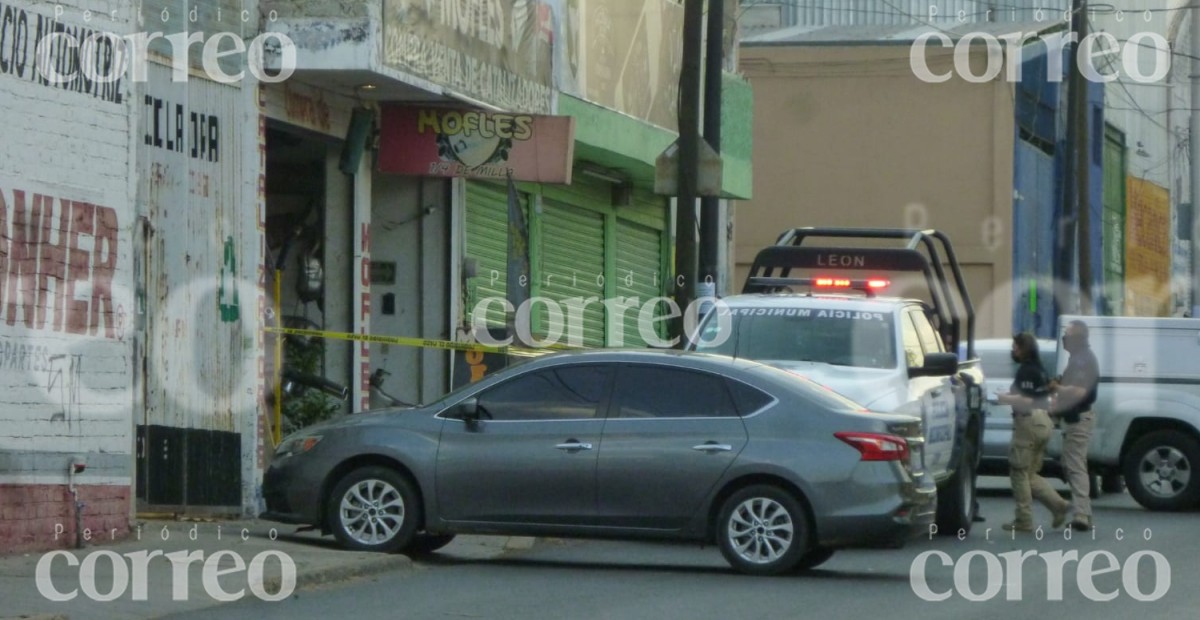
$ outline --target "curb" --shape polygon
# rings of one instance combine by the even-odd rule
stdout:
[[[524,536],[511,536],[506,541],[503,548],[507,551],[518,550],[528,550],[534,547],[539,539],[539,538]]]
[[[397,554],[380,554],[379,558],[360,561],[348,565],[334,566],[307,571],[303,570],[297,570],[294,590],[298,590],[327,583],[361,577],[370,576],[412,565],[412,561],[407,555]],[[270,592],[278,592],[281,588],[282,577],[271,577],[263,580],[263,588]]]

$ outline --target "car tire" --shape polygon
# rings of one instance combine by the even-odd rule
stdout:
[[[957,536],[960,531],[970,532],[973,524],[977,490],[976,459],[975,441],[967,438],[961,452],[955,474],[938,489],[938,496],[936,518],[938,533],[945,536]],[[970,432],[967,437],[974,437]]]
[[[363,551],[394,552],[404,550],[413,540],[422,515],[418,495],[409,481],[393,469],[379,466],[369,466],[351,471],[335,484],[326,504],[326,516],[328,527],[342,546],[349,549]]]
[[[449,544],[455,539],[455,535],[451,534],[432,534],[422,533],[416,535],[404,552],[410,556],[416,557],[429,555],[439,550]]]
[[[822,547],[818,546],[811,549],[801,558],[800,562],[796,565],[795,569],[799,571],[805,571],[813,569],[828,561],[834,554],[836,550],[826,547]]]
[[[754,575],[776,575],[794,569],[809,551],[809,535],[811,528],[807,514],[800,503],[791,493],[773,485],[753,485],[735,492],[722,504],[717,521],[717,538],[722,554],[731,566],[742,573]]]
[[[1200,443],[1190,436],[1174,429],[1149,433],[1135,441],[1126,454],[1123,461],[1123,471],[1126,485],[1131,496],[1146,509],[1157,511],[1173,511],[1188,510],[1200,504],[1200,475],[1194,469],[1200,465]]]

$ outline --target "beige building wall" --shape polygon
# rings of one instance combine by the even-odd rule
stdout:
[[[758,250],[772,243],[784,229],[803,226],[912,227],[941,229],[951,238],[964,271],[977,315],[977,337],[1011,336],[1012,267],[1011,244],[1014,132],[1014,88],[1003,78],[977,85],[956,77],[939,85],[919,81],[910,67],[908,44],[871,46],[743,46],[740,50],[741,68],[753,87],[754,200],[736,203],[734,291],[738,291]],[[929,68],[939,75],[952,69],[950,54],[930,48]]]

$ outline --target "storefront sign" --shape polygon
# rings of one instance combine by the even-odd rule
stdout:
[[[607,0],[601,1],[551,0],[552,14],[557,15],[558,57],[556,68],[557,85],[563,91],[673,131],[677,126],[677,102],[679,77],[682,64],[682,41],[683,5],[679,0]]]
[[[544,3],[519,0],[442,0],[435,3],[424,0],[386,0],[384,4],[384,63],[501,108],[530,113],[550,112],[553,78],[551,60],[554,35],[551,7]]]
[[[570,184],[574,139],[574,117],[496,113],[450,108],[386,106],[382,114],[379,169],[383,172],[407,175],[504,179],[510,174],[515,181]]]

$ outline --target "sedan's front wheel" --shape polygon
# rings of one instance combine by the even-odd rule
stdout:
[[[754,485],[738,491],[727,499],[720,510],[718,524],[718,540],[723,556],[736,569],[744,573],[758,575],[773,575],[789,571],[799,563],[808,549],[809,526],[807,516],[798,501],[789,493],[777,487],[766,485]]]
[[[420,508],[416,493],[409,482],[395,471],[384,467],[370,466],[351,471],[334,486],[326,507],[327,521],[335,536],[344,547],[354,550],[392,552],[406,548],[413,539],[420,519]]]

